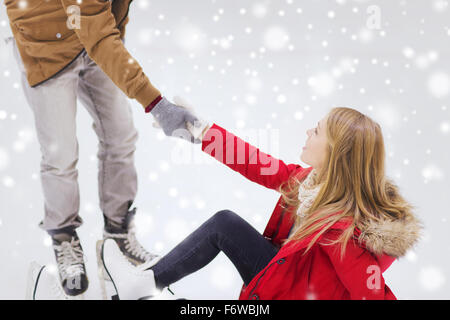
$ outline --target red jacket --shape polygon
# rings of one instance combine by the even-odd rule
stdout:
[[[397,299],[384,281],[382,274],[394,261],[396,257],[385,254],[376,255],[367,248],[374,248],[372,242],[378,244],[380,239],[390,235],[387,231],[379,235],[374,242],[368,235],[367,242],[370,246],[360,245],[355,239],[361,233],[356,229],[355,238],[349,241],[344,258],[341,261],[337,245],[325,245],[318,243],[325,239],[333,240],[349,225],[350,221],[339,221],[331,229],[324,233],[306,254],[302,255],[314,234],[305,239],[284,245],[266,267],[257,274],[247,286],[242,288],[240,299],[262,299],[266,300],[281,299]],[[292,174],[298,175],[300,180],[306,177],[313,168],[304,168],[296,164],[287,164],[264,153],[214,123],[205,135],[202,142],[202,150],[209,154],[233,170],[238,172],[250,180],[273,190],[277,190],[282,182],[287,180]],[[262,235],[278,246],[286,239],[294,220],[290,219],[295,213],[288,209],[284,209],[280,206],[281,196]],[[407,246],[390,250],[395,256],[400,250],[406,251],[417,238],[414,234],[408,234]],[[270,168],[277,168],[270,174],[262,174],[263,171],[270,172]]]

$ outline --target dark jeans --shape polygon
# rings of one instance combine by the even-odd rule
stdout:
[[[222,251],[227,255],[237,269],[245,284],[249,283],[255,275],[266,266],[278,251],[278,248],[265,238],[247,222],[242,218],[233,212],[228,210],[224,210],[218,212],[205,222],[159,261],[153,268],[156,284],[159,289],[163,288],[202,268],[210,262]]]

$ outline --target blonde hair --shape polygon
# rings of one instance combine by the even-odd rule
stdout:
[[[304,239],[321,229],[310,242],[305,252],[309,251],[319,237],[323,234],[336,222],[343,219],[352,219],[353,223],[340,235],[338,239],[327,244],[341,243],[341,258],[345,253],[346,245],[354,233],[354,228],[358,227],[362,231],[370,222],[377,221],[403,219],[413,208],[399,193],[398,187],[385,176],[385,147],[380,125],[365,115],[353,108],[334,108],[329,112],[326,127],[326,132],[329,145],[326,154],[325,165],[319,173],[317,179],[322,185],[312,205],[306,213],[306,217],[302,219],[295,215],[294,231],[287,241]],[[297,177],[292,176],[280,186],[279,190],[286,205],[297,210],[299,206],[298,193],[300,182]]]

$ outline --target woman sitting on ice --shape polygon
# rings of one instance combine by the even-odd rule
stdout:
[[[239,299],[392,299],[396,298],[384,281],[382,274],[396,258],[402,257],[418,241],[421,225],[412,212],[412,207],[400,194],[398,189],[385,175],[385,148],[380,126],[364,114],[349,108],[333,108],[318,124],[316,128],[307,130],[308,139],[301,155],[301,160],[312,167],[304,168],[297,164],[287,164],[264,153],[215,124],[205,129],[202,135],[202,150],[252,181],[279,192],[281,196],[262,235],[236,213],[227,210],[219,211],[146,271],[150,284],[161,289],[204,267],[223,251],[236,267],[244,282]],[[117,250],[113,241],[106,240],[103,249],[104,265],[114,282],[114,273],[118,271],[111,258]],[[117,293],[120,298],[130,298],[120,294],[120,288]]]

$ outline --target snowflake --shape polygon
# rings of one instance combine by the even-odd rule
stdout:
[[[442,72],[436,72],[431,75],[428,79],[428,89],[432,96],[436,97],[437,98],[441,98],[445,97],[449,94],[450,90],[450,79],[448,75],[446,73]]]
[[[9,164],[9,155],[7,151],[1,148],[0,149],[0,171],[4,170]]]
[[[275,51],[279,51],[285,48],[288,44],[288,42],[290,38],[288,33],[283,27],[277,26],[271,26],[265,31],[263,36],[264,42],[265,47],[266,47],[271,50]]]
[[[419,281],[422,287],[427,290],[429,291],[433,291],[437,290],[442,287],[445,283],[446,282],[446,278],[444,274],[438,267],[432,266],[429,266],[422,268],[419,273]]]

